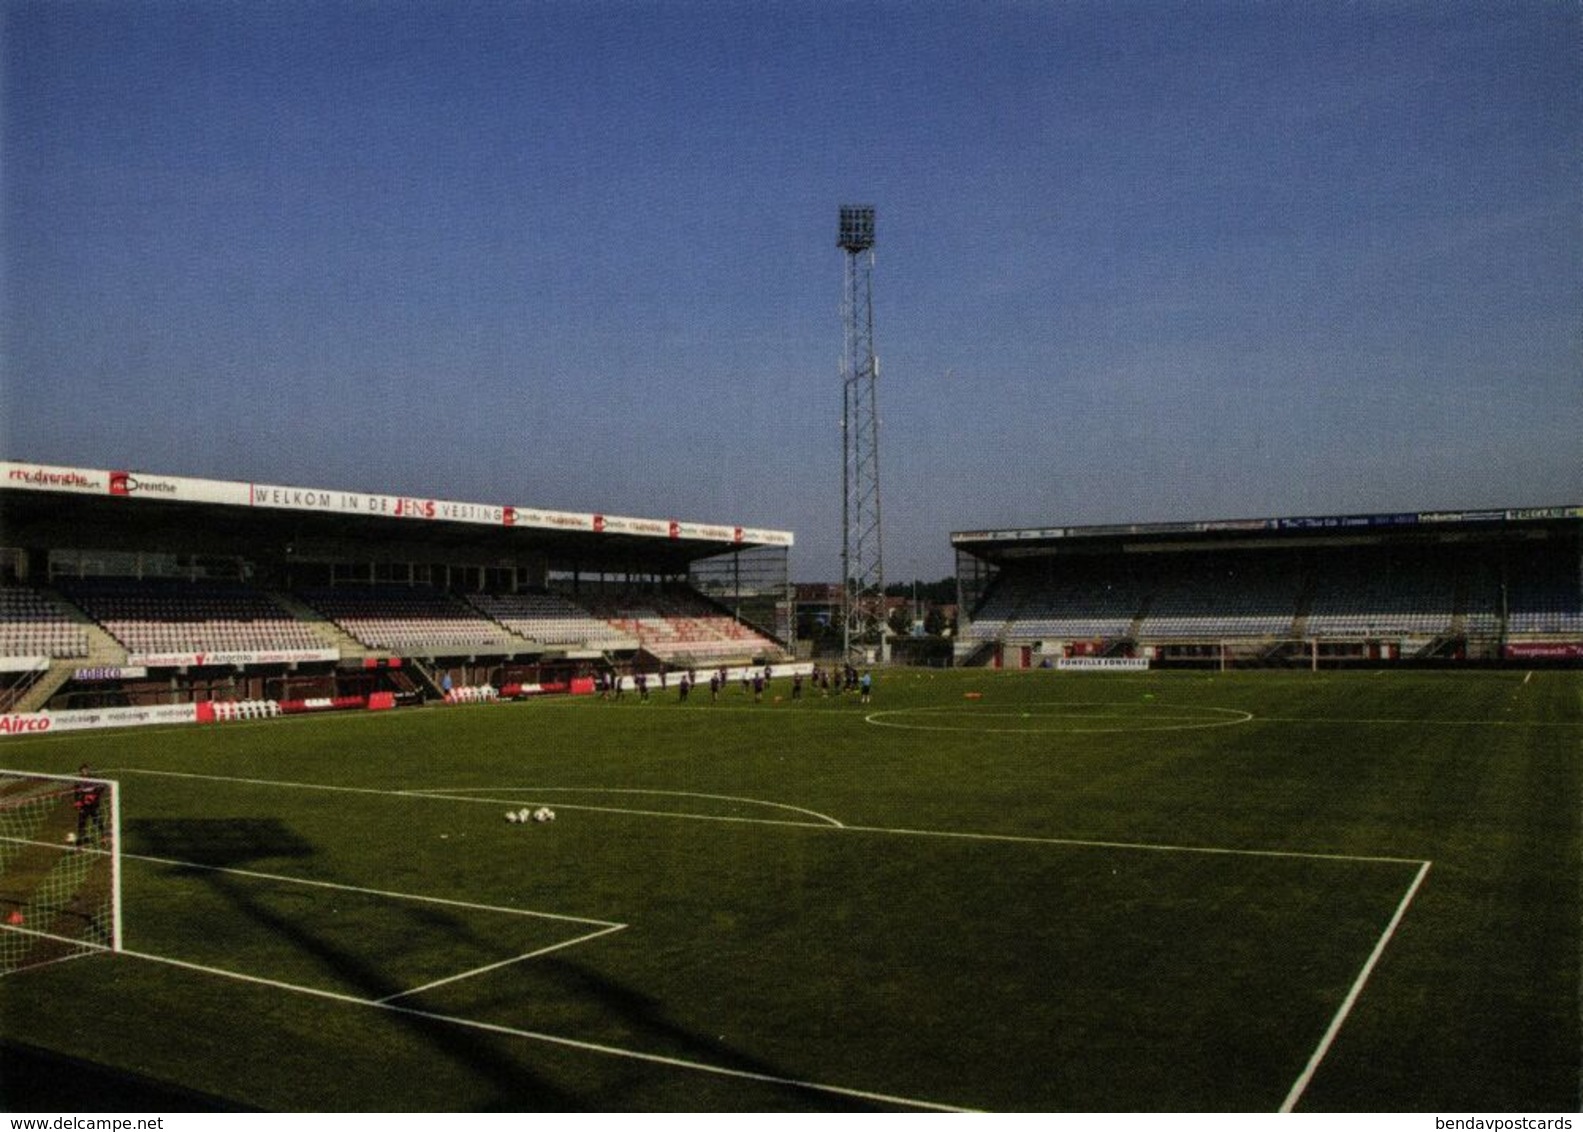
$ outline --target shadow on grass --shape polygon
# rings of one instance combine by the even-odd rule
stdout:
[[[617,1025],[637,1036],[625,1044],[659,1055],[689,1061],[759,1078],[752,1082],[742,1081],[749,1107],[774,1111],[777,1106],[769,1098],[779,1098],[788,1112],[814,1109],[853,1112],[894,1111],[893,1107],[869,1102],[859,1097],[823,1092],[816,1087],[794,1084],[798,1076],[740,1050],[719,1037],[711,1037],[675,1021],[662,1001],[558,955],[545,961],[539,972],[570,996],[594,1001],[610,1011]]]
[[[169,866],[202,883],[255,928],[309,958],[350,994],[373,1002],[400,995],[409,988],[398,983],[390,970],[314,931],[260,899],[258,883],[219,869],[249,870],[283,859],[308,859],[316,854],[314,846],[276,819],[141,820],[130,824],[131,839],[151,855],[191,864]],[[558,1084],[529,1067],[520,1038],[489,1033],[421,1014],[421,1002],[403,996],[384,1016],[487,1090],[491,1098],[480,1106],[508,1110],[582,1111],[640,1106],[654,1070],[638,1061],[589,1052],[604,1065],[587,1074],[588,1086]],[[713,1038],[693,1033],[670,1018],[662,1002],[563,958],[551,958],[540,971],[577,995],[588,997],[613,1013],[621,1030],[639,1035],[639,1046],[668,1056],[768,1078],[784,1078],[788,1075]],[[402,1107],[401,1081],[388,1081],[377,1050],[364,1050],[348,1060],[341,1080],[354,1091],[340,1098],[358,1108]],[[476,941],[467,920],[432,905],[412,909],[423,932]],[[743,1083],[752,1098],[782,1094],[789,1109],[807,1108],[817,1095],[792,1084]],[[862,1109],[860,1099],[825,1097],[844,1109]],[[687,1109],[685,1098],[666,1107]]]
[[[13,1113],[102,1111],[199,1113],[253,1111],[228,1100],[133,1072],[65,1055],[12,1040],[2,1040],[0,1048],[0,1110]]]
[[[306,859],[315,855],[314,846],[276,819],[192,819],[130,822],[130,837],[152,856],[191,863],[169,867],[203,883],[254,928],[311,959],[351,995],[376,1001],[404,990],[385,969],[318,934],[260,900],[258,882],[217,869],[250,870],[283,859]],[[498,1041],[453,1025],[392,1011],[384,1017],[420,1039],[435,1053],[488,1085],[506,1104],[559,1109],[578,1108],[577,1098],[538,1076],[498,1048]],[[340,1082],[353,1083],[356,1062],[376,1062],[367,1090],[339,1099],[367,1109],[401,1106],[400,1096],[382,1091],[400,1082],[384,1083],[377,1050],[364,1050],[349,1058]],[[465,936],[469,926],[453,915],[426,907],[421,910],[425,931]]]

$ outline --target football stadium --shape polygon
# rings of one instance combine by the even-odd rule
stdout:
[[[1583,507],[955,532],[962,614],[953,668],[864,667],[873,687],[847,688],[841,663],[793,639],[786,557],[794,533],[723,522],[617,516],[10,461],[0,465],[4,696],[0,839],[6,1108],[73,1109],[86,1087],[103,1107],[131,1110],[1392,1111],[1574,1110],[1578,1102],[1583,604]]]
[[[970,1113],[1111,1127],[1215,1120],[1413,1123],[1418,1132],[1568,1132],[1583,1099],[1583,231],[1577,226],[1583,10],[1549,0],[1490,3],[978,3],[494,0],[0,3],[0,1102],[12,1132],[167,1132],[378,1112],[394,1132],[455,1112],[478,1124],[667,1114]]]

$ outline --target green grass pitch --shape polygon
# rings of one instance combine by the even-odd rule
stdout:
[[[5,1107],[73,1107],[56,1085],[90,1079],[123,1105],[333,1110],[397,1109],[836,1110],[930,1107],[1015,1110],[1576,1110],[1579,1106],[1583,672],[1145,673],[880,672],[873,704],[813,693],[796,703],[778,680],[759,704],[734,687],[720,697],[555,701],[10,740],[0,758],[8,767],[69,774],[82,760],[123,784],[125,949],[0,978]],[[553,806],[553,823],[507,823],[507,809]]]

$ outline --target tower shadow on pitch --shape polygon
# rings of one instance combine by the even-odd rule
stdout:
[[[203,868],[259,868],[263,862],[311,858],[317,851],[313,844],[276,818],[197,818],[193,819],[133,819],[126,823],[127,844],[135,846],[139,853],[163,859],[175,866],[185,865]]]
[[[142,856],[159,859],[168,868],[200,882],[253,931],[267,935],[323,971],[341,990],[336,991],[369,1006],[407,990],[375,957],[359,953],[271,904],[268,883],[240,873],[276,870],[283,861],[306,860],[318,855],[315,846],[276,818],[207,818],[199,819],[142,819],[128,823],[128,839]],[[480,1082],[494,1099],[486,1107],[569,1111],[598,1106],[598,1101],[565,1091],[535,1071],[509,1048],[508,1040],[414,1012],[393,1009],[379,1012],[384,1022],[419,1040],[434,1056],[450,1063],[455,1071]],[[371,1109],[407,1106],[400,1093],[401,1064],[383,1064],[377,1043],[341,1063],[334,1080],[335,1095],[300,1097],[298,1108]],[[473,932],[467,921],[453,913],[425,904],[399,912],[427,931],[465,941]],[[314,899],[333,900],[334,892],[308,888]],[[266,1033],[259,1048],[278,1048]],[[237,972],[270,981],[268,972]],[[277,982],[289,991],[289,978]]]

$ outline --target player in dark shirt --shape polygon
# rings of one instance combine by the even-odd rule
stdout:
[[[87,780],[91,773],[89,764],[81,764],[79,774],[84,777],[76,785],[74,791],[74,805],[77,811],[76,845],[82,846],[86,841],[88,828],[91,822],[99,841],[105,837],[105,823],[102,811],[104,787],[100,782]]]

